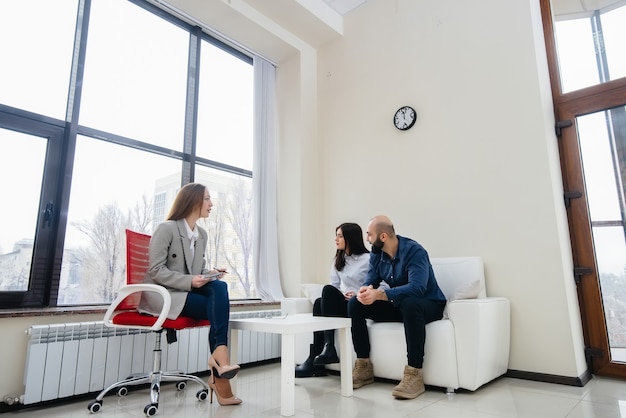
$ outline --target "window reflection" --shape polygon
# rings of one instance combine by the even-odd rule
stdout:
[[[606,8],[594,10],[585,8],[585,2],[553,2],[554,28],[561,81],[563,93],[569,92],[626,76],[626,57],[623,53],[623,46],[626,39],[626,32],[623,25],[626,20],[626,6],[610,4]]]
[[[229,284],[229,295],[231,299],[255,297],[253,278],[252,249],[253,245],[252,204],[252,178],[231,174],[205,167],[197,166],[196,171],[196,181],[206,185],[210,191],[214,205],[208,218],[199,220],[200,225],[208,231],[209,241],[207,252],[207,262],[213,265],[226,267],[228,271],[223,280]]]
[[[92,3],[83,88],[79,124],[173,149],[183,150],[183,138],[189,33],[125,0],[96,0]]]
[[[67,305],[111,302],[121,284],[125,283],[125,243],[124,232],[126,228],[151,234],[153,226],[155,194],[168,193],[171,202],[180,183],[180,162],[173,159],[85,137],[79,136],[77,143],[62,267],[59,294],[59,305]]]
[[[201,50],[201,55],[197,141],[196,151],[198,156],[252,171],[252,142],[253,102],[252,98],[253,84],[253,66],[229,54],[203,40]]]
[[[0,205],[0,291],[23,291],[28,290],[38,212],[42,183],[43,169],[47,142],[45,138],[36,137],[7,130],[0,128],[0,147],[3,151],[0,155],[0,178],[11,181],[4,181],[2,185],[2,193],[5,204]]]
[[[65,116],[72,56],[75,22],[77,10],[77,0],[52,1],[47,0],[0,1],[0,47],[2,63],[0,67],[0,103],[63,120]],[[12,62],[18,65],[7,65]]]
[[[602,297],[602,301],[611,353],[613,361],[626,361],[623,355],[618,355],[626,346],[626,306],[623,302],[626,298],[626,223],[623,185],[626,179],[626,138],[622,134],[626,129],[626,110],[623,106],[583,116],[577,117],[576,121],[578,130],[588,204],[592,228],[593,242]]]

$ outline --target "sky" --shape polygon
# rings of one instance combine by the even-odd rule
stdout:
[[[94,18],[90,27],[79,124],[176,150],[182,152],[189,34],[124,0],[93,1],[91,13]],[[77,4],[75,0],[52,2],[45,0],[0,3],[0,52],[5,62],[20,62],[18,66],[0,65],[0,103],[63,120],[65,115]],[[200,105],[197,149],[200,156],[252,171],[252,97],[253,79],[252,66],[204,41],[202,45],[201,82],[199,88]],[[79,136],[73,175],[69,217],[74,221],[90,219],[104,205],[115,202],[123,209],[132,206],[145,194],[152,198],[155,179],[180,172],[180,162],[164,157],[154,156]],[[0,154],[0,179],[13,179],[3,183],[3,196],[15,196],[20,205],[4,205],[0,213],[0,248],[9,252],[15,241],[34,236],[47,140],[0,129],[0,147],[11,152]],[[29,30],[23,30],[23,21],[14,17],[29,15]],[[70,242],[79,240],[68,227]],[[130,176],[134,187],[127,187]]]

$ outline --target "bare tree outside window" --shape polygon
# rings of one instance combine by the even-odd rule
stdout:
[[[99,295],[99,300],[112,301],[123,280],[125,268],[125,247],[123,229],[126,219],[116,203],[111,203],[99,209],[93,220],[89,222],[85,221],[76,222],[71,225],[82,233],[88,240],[89,245],[74,251],[74,258],[81,271],[80,283],[82,301],[90,300],[90,295]]]
[[[224,256],[233,272],[236,276],[243,291],[245,298],[251,298],[253,282],[251,275],[250,261],[252,252],[253,238],[253,234],[251,222],[252,216],[252,206],[251,191],[248,183],[244,182],[242,178],[238,178],[233,181],[232,189],[234,193],[228,196],[226,204],[227,211],[226,216],[234,231],[237,237],[239,248],[232,256],[227,252],[224,252]],[[237,255],[241,256],[237,260]]]

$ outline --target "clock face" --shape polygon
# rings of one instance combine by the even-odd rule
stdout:
[[[407,130],[411,128],[415,124],[417,117],[415,110],[409,106],[404,106],[397,110],[394,116],[394,124],[397,129],[402,130]]]

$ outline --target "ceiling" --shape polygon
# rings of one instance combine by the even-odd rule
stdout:
[[[366,1],[367,0],[315,0],[318,1],[323,1],[329,6],[343,16]]]
[[[302,51],[302,48],[316,48],[343,35],[344,17],[368,0],[191,0],[148,0],[155,4],[193,24],[198,25],[219,38],[232,40],[231,45],[240,46],[275,63]]]

